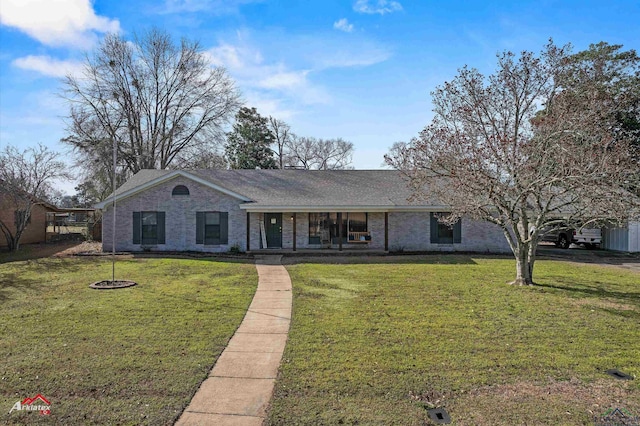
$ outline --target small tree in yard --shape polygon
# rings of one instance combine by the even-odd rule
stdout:
[[[51,181],[60,178],[71,178],[65,170],[65,164],[58,160],[58,154],[51,151],[41,145],[35,148],[30,148],[21,152],[14,147],[8,146],[0,153],[0,206],[4,209],[11,209],[16,211],[11,219],[0,220],[0,229],[3,233],[10,251],[18,250],[21,236],[29,224],[33,206],[37,205],[51,193]]]
[[[575,72],[576,62],[568,46],[558,48],[550,42],[538,58],[532,52],[522,52],[519,57],[509,52],[499,55],[497,71],[487,78],[475,69],[461,68],[456,78],[433,91],[434,117],[431,123],[408,145],[385,157],[387,163],[401,170],[408,178],[416,197],[426,193],[437,196],[443,203],[451,206],[451,214],[441,220],[452,223],[464,216],[491,222],[501,227],[516,260],[516,284],[533,284],[533,271],[537,245],[543,230],[569,223],[582,225],[603,220],[623,222],[638,208],[638,199],[629,193],[638,184],[638,165],[632,154],[633,137],[620,130],[620,91],[602,90],[599,81],[582,76],[579,84],[568,85],[567,73]]]

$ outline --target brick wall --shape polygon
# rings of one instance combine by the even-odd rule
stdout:
[[[49,210],[40,205],[33,205],[31,212],[31,221],[24,230],[20,240],[20,244],[26,244],[44,242],[46,241],[46,212]],[[0,218],[5,224],[9,224],[13,232],[15,232],[15,207],[6,196],[0,193]],[[0,233],[0,247],[7,248],[7,243],[4,234]]]
[[[390,212],[389,217],[389,250],[394,251],[402,250],[407,251],[467,251],[500,253],[511,252],[501,228],[491,223],[482,221],[475,221],[468,218],[462,218],[461,244],[430,244],[430,212]]]
[[[192,251],[225,252],[235,245],[239,246],[242,250],[246,250],[246,212],[240,209],[240,200],[186,178],[179,176],[118,202],[116,206],[116,251],[139,251],[145,248],[139,244],[133,244],[133,212],[142,211],[165,211],[166,244],[150,246],[151,250],[170,251]],[[215,211],[228,212],[229,237],[228,244],[211,246],[196,243],[196,211]],[[106,205],[103,215],[102,245],[104,251],[112,251],[112,230],[113,212],[110,205]],[[172,190],[177,185],[185,185],[191,194],[187,196],[172,196]]]

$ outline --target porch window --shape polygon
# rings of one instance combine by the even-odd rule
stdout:
[[[337,218],[337,213],[334,212],[330,213],[309,213],[309,244],[316,244],[331,243],[335,244],[339,243],[340,231]],[[368,230],[368,214],[365,212],[342,213],[342,243],[366,242],[370,241],[370,236]]]
[[[329,229],[330,227],[328,213],[309,213],[309,244],[321,244],[324,236],[325,241],[329,241]]]
[[[346,218],[347,222],[348,236],[348,242],[353,243],[367,242],[370,241],[370,235],[368,231],[368,214],[365,212],[356,212],[354,213],[347,213]]]
[[[196,212],[196,244],[215,245],[228,244],[228,212]]]
[[[433,244],[457,244],[461,243],[461,220],[459,220],[452,226],[442,223],[438,219],[444,214],[430,213],[430,242]],[[446,216],[448,213],[444,213]]]
[[[146,212],[133,212],[133,244],[152,245],[165,244],[165,212],[148,211]]]

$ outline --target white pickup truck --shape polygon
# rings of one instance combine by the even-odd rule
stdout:
[[[601,229],[597,228],[584,228],[580,230],[573,231],[573,243],[583,245],[589,249],[595,248],[600,246],[602,240]]]
[[[601,229],[597,228],[583,228],[579,230],[571,229],[566,229],[554,230],[544,233],[541,238],[541,241],[553,242],[556,246],[564,249],[569,248],[570,244],[584,245],[588,249],[596,248],[600,246],[602,238],[601,233]]]

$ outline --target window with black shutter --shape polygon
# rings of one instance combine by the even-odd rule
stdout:
[[[430,213],[430,242],[433,244],[457,244],[461,243],[461,219],[451,226],[439,221],[439,218],[443,215],[448,215],[448,213]]]
[[[133,244],[152,245],[165,244],[165,212],[148,211],[144,212],[133,212]]]
[[[196,244],[213,245],[219,245],[228,244],[228,212],[196,212]]]

